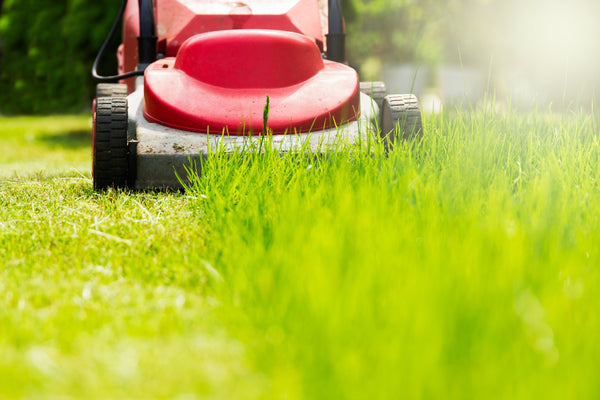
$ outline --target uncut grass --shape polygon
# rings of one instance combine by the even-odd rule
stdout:
[[[236,158],[213,157],[203,164],[203,176],[187,191],[197,197],[197,207],[204,213],[213,263],[225,279],[218,296],[225,302],[231,328],[249,348],[255,367],[272,378],[272,397],[305,398],[530,398],[599,397],[600,387],[592,377],[600,355],[594,332],[598,330],[598,250],[600,206],[597,183],[600,149],[597,123],[589,116],[494,115],[481,112],[472,117],[463,112],[428,118],[421,143],[400,143],[386,158],[379,147],[373,155],[349,149],[319,158],[280,155],[276,148],[259,157],[252,151],[241,151]]]
[[[253,147],[234,157],[211,156],[202,166],[203,174],[186,193],[92,192],[89,171],[89,147],[79,135],[89,123],[85,118],[0,119],[0,140],[5,148],[36,151],[35,156],[2,153],[0,181],[0,394],[2,398],[384,398],[597,398],[600,392],[595,376],[600,349],[597,343],[599,207],[597,182],[600,151],[597,121],[585,115],[453,113],[427,118],[422,143],[401,143],[386,157],[374,143],[363,143],[365,152],[340,144],[342,151],[318,158],[281,154],[266,142],[266,154],[258,157]]]

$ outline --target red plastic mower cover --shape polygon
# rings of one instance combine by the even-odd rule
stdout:
[[[148,67],[145,74],[145,91],[144,116],[150,121],[178,129],[203,133],[239,135],[261,132],[263,127],[263,113],[267,94],[270,98],[270,111],[267,126],[276,134],[318,131],[340,125],[356,119],[359,114],[358,76],[354,70],[342,64],[324,60],[315,42],[306,36],[290,32],[270,30],[229,30],[201,34],[188,39],[181,47],[176,57],[159,60]]]
[[[158,39],[158,51],[168,57],[174,57],[185,40],[197,34],[222,30],[245,29],[268,29],[288,31],[302,34],[311,38],[324,51],[324,36],[327,32],[327,0],[246,0],[242,2],[225,0],[155,0],[156,27]],[[123,42],[118,51],[119,73],[134,71],[138,63],[137,38],[139,34],[139,12],[138,1],[128,1],[124,19],[123,34]],[[135,90],[134,78],[122,82],[128,84],[131,93]]]

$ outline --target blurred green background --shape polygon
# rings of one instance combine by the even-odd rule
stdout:
[[[596,94],[600,81],[597,72],[600,66],[598,50],[600,3],[592,0],[423,0],[342,0],[347,22],[349,63],[358,69],[363,80],[386,80],[391,91],[412,91],[426,98],[431,95],[438,101],[446,103],[468,101],[476,104],[488,93],[500,102],[507,101],[526,107],[551,104],[559,108],[590,105]],[[45,113],[82,111],[88,107],[94,91],[89,71],[93,60],[118,10],[121,0],[47,0],[43,2],[31,0],[0,0],[2,12],[0,19],[0,113]],[[103,67],[108,73],[115,68],[115,57],[109,57]]]

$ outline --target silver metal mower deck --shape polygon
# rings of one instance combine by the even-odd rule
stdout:
[[[134,187],[138,189],[177,188],[182,186],[177,176],[187,179],[187,168],[193,163],[199,167],[200,156],[205,158],[216,149],[230,153],[258,144],[261,139],[259,136],[229,136],[197,133],[178,130],[147,121],[143,115],[143,81],[141,76],[136,83],[137,90],[128,96],[128,142],[134,144],[130,149],[136,149],[136,175]],[[282,152],[299,150],[303,148],[317,154],[331,150],[342,141],[353,144],[366,139],[368,135],[375,131],[373,127],[379,112],[377,104],[366,94],[360,92],[361,117],[357,120],[337,128],[317,132],[286,135],[274,135],[269,140],[273,146]]]

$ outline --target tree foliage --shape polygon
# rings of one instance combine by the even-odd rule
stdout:
[[[36,0],[4,0],[2,8],[2,14],[0,18],[0,111],[12,113],[43,113],[74,110],[83,106],[93,93],[93,83],[90,78],[90,69],[92,61],[110,26],[115,17],[120,1],[116,0],[89,1],[83,0],[60,0],[40,2]]]
[[[438,0],[348,0],[349,6],[353,10],[352,17],[348,21],[349,56],[353,62],[359,64],[368,58],[374,58],[385,61],[409,61],[417,60],[429,63],[434,63],[440,53],[439,44],[436,40],[435,34],[437,26],[447,6]]]

